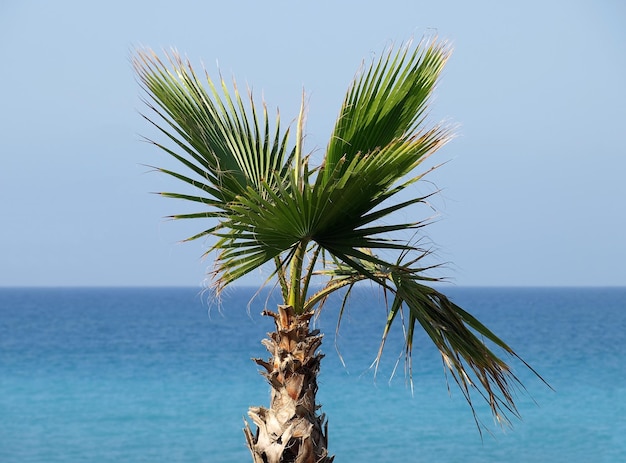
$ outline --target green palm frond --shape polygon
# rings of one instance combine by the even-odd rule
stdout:
[[[358,77],[354,81],[346,96],[328,146],[325,160],[327,168],[326,174],[327,178],[343,157],[350,159],[360,153],[368,153],[381,148],[396,140],[405,140],[419,134],[437,132],[437,128],[429,130],[423,128],[428,101],[441,72],[451,52],[450,47],[445,43],[434,41],[420,43],[417,47],[405,46],[394,52],[392,48]]]
[[[139,51],[134,60],[134,66],[143,87],[153,102],[145,101],[148,106],[163,123],[158,123],[146,118],[185,154],[181,154],[159,143],[154,143],[181,163],[193,174],[194,178],[167,170],[162,171],[200,189],[222,203],[222,209],[238,195],[245,194],[246,188],[251,186],[258,191],[263,181],[273,183],[287,174],[292,154],[287,152],[289,129],[282,134],[278,114],[272,131],[267,107],[263,105],[262,121],[258,116],[252,95],[248,94],[249,106],[248,110],[235,82],[233,93],[229,92],[224,80],[220,79],[219,90],[207,74],[204,85],[190,65],[174,52],[167,55],[169,66],[159,59],[153,51]]]
[[[289,128],[282,133],[278,114],[272,128],[266,104],[262,108],[262,117],[258,115],[252,94],[248,93],[248,107],[234,82],[234,90],[230,92],[222,78],[217,86],[208,75],[201,81],[189,63],[174,52],[167,54],[167,63],[162,62],[155,53],[149,50],[139,51],[134,60],[134,66],[144,89],[151,100],[145,102],[161,122],[156,122],[146,117],[175,147],[171,148],[161,143],[152,142],[181,163],[186,170],[185,174],[162,168],[157,169],[200,192],[196,194],[162,192],[162,196],[186,200],[203,206],[205,210],[197,213],[172,215],[176,219],[204,218],[217,220],[219,224],[211,226],[189,238],[195,239],[212,234],[219,239],[208,252],[218,250],[217,267],[219,283],[223,286],[272,259],[285,250],[255,239],[254,212],[267,202],[281,182],[292,182],[292,163],[300,148],[299,141],[294,148],[288,149]],[[249,201],[252,196],[258,201]]]

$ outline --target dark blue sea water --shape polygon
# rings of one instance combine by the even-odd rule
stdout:
[[[267,405],[269,390],[250,357],[267,356],[259,342],[272,327],[270,321],[259,315],[267,299],[260,296],[247,308],[251,290],[234,289],[223,299],[221,310],[208,304],[198,289],[24,289],[0,289],[0,463],[136,462],[251,462],[241,429],[248,405]],[[402,361],[393,381],[388,381],[401,349],[399,342],[391,342],[386,349],[385,360],[376,378],[368,367],[376,354],[385,314],[381,296],[369,291],[357,294],[348,307],[339,336],[335,336],[337,304],[329,304],[316,324],[326,333],[319,396],[329,420],[330,449],[338,462],[551,462],[585,463],[626,462],[626,289],[449,289],[444,291],[500,335],[552,385],[552,392],[518,362],[512,362],[528,391],[517,396],[522,419],[506,432],[496,426],[482,405],[478,414],[493,433],[480,436],[468,407],[453,383],[449,395],[440,359],[424,337],[418,337],[414,357],[414,393],[405,381]],[[347,366],[342,366],[337,347]],[[276,300],[266,302],[273,309]]]

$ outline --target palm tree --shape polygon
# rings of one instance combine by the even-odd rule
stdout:
[[[216,84],[207,74],[202,81],[188,62],[172,51],[163,62],[152,50],[139,50],[134,57],[134,66],[153,117],[145,117],[164,137],[167,143],[150,141],[182,164],[183,172],[158,168],[190,187],[191,193],[160,193],[164,196],[197,204],[201,211],[172,216],[177,219],[210,219],[206,228],[188,240],[213,236],[209,252],[216,251],[215,266],[211,274],[216,292],[259,267],[269,265],[272,269],[269,279],[280,289],[283,301],[276,311],[263,311],[275,322],[275,330],[263,343],[270,353],[269,360],[255,359],[272,388],[270,407],[251,407],[248,413],[256,428],[254,432],[246,423],[245,437],[255,463],[302,462],[332,462],[327,450],[327,423],[316,402],[317,376],[320,367],[322,334],[310,328],[310,321],[331,294],[340,290],[344,305],[356,283],[367,280],[384,291],[389,305],[378,360],[392,325],[402,319],[406,325],[405,348],[409,363],[415,328],[420,325],[437,347],[445,365],[474,412],[472,391],[483,396],[497,420],[508,424],[510,415],[518,415],[511,389],[518,382],[507,364],[491,350],[494,346],[519,359],[516,353],[480,322],[430,285],[438,279],[427,275],[432,267],[424,264],[430,252],[413,239],[430,220],[400,221],[397,213],[428,199],[410,188],[427,173],[416,168],[452,137],[449,129],[441,124],[428,125],[427,114],[429,99],[452,49],[445,43],[435,39],[391,49],[358,73],[347,93],[321,163],[315,167],[303,148],[304,98],[295,126],[295,141],[290,143],[290,128],[283,129],[278,114],[272,123],[265,104],[258,108],[250,91],[244,98],[234,82],[231,90],[221,77]]]

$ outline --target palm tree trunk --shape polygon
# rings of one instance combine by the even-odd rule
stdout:
[[[278,314],[266,310],[262,314],[273,317],[276,327],[275,332],[269,333],[269,338],[261,341],[271,354],[270,360],[254,359],[255,362],[266,369],[262,373],[271,385],[271,401],[269,409],[262,407],[250,407],[248,415],[258,428],[254,435],[247,422],[244,429],[248,447],[251,451],[254,463],[331,463],[334,457],[329,457],[327,449],[327,424],[324,414],[317,415],[316,395],[317,389],[317,376],[323,354],[315,352],[323,340],[319,330],[309,331],[309,325],[313,312],[297,315],[291,306],[281,305],[278,309]]]

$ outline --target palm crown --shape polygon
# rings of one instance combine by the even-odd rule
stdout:
[[[397,221],[398,212],[425,201],[426,197],[407,194],[410,187],[426,173],[415,168],[451,138],[447,126],[426,124],[429,99],[451,50],[447,44],[435,40],[388,51],[355,78],[344,100],[320,166],[311,166],[311,157],[303,152],[304,101],[295,125],[295,142],[290,142],[291,128],[283,129],[278,114],[272,122],[265,105],[257,109],[251,94],[242,97],[235,83],[231,91],[222,79],[217,84],[206,75],[204,84],[188,62],[171,52],[164,63],[151,50],[138,51],[133,65],[149,98],[146,102],[157,118],[149,119],[170,143],[152,142],[180,162],[185,168],[182,173],[166,169],[159,170],[195,188],[196,194],[160,193],[164,196],[198,203],[201,212],[172,216],[179,219],[200,218],[212,219],[209,227],[189,239],[211,235],[216,238],[210,250],[218,252],[213,277],[217,291],[268,262],[274,262],[273,276],[280,286],[285,303],[301,315],[319,307],[331,293],[342,288],[350,290],[358,281],[369,280],[391,295],[387,321],[381,344],[381,353],[390,328],[398,319],[406,320],[406,353],[409,360],[415,327],[420,325],[440,350],[443,360],[471,406],[470,390],[478,389],[497,418],[507,421],[507,411],[517,415],[510,388],[517,381],[506,364],[478,336],[484,338],[513,356],[517,354],[480,322],[427,283],[436,280],[426,275],[424,257],[429,253],[399,232],[421,229],[429,220]],[[314,275],[326,277],[324,286],[311,285]],[[407,316],[397,317],[404,310]]]

